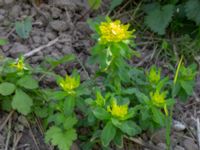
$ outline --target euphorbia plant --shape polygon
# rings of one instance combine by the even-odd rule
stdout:
[[[8,110],[12,109],[16,110],[24,115],[26,115],[32,112],[32,107],[34,103],[34,100],[38,98],[37,97],[34,93],[38,93],[38,83],[36,79],[34,79],[33,74],[32,68],[27,64],[24,62],[24,58],[20,57],[19,59],[15,60],[6,58],[2,60],[0,68],[0,98],[1,98],[0,102],[3,109]]]

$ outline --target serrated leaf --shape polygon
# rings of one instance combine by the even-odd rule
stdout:
[[[1,83],[0,86],[0,94],[4,96],[6,96],[10,95],[14,92],[16,87],[15,86],[14,84],[7,82],[3,82],[5,83]]]
[[[20,37],[24,39],[28,38],[30,33],[32,29],[32,19],[29,17],[26,18],[26,19],[20,22],[19,21],[15,23],[15,28],[16,32]]]
[[[21,85],[19,86],[23,87],[27,89],[34,89],[38,88],[38,83],[35,79],[34,80],[32,76],[28,75],[23,77],[19,80],[18,79],[18,83],[17,81],[18,85]]]
[[[26,115],[31,112],[31,107],[33,104],[32,100],[29,95],[28,95],[23,91],[21,89],[17,89],[14,96],[12,101],[12,105],[13,109],[15,109],[19,112],[25,115]]]
[[[102,132],[101,137],[101,141],[104,146],[107,147],[111,141],[115,136],[116,132],[116,127],[111,123],[113,122],[107,122],[107,123]]]
[[[165,5],[161,7],[157,7],[153,10],[149,12],[148,13],[146,17],[145,15],[145,24],[153,31],[161,35],[165,34],[165,30],[170,22],[172,18],[173,15],[174,5],[168,4],[169,5]]]
[[[45,135],[46,135],[45,137],[45,141],[47,142],[51,142],[54,146],[58,146],[59,150],[70,150],[72,144],[75,139],[76,141],[77,135],[75,129],[72,128],[68,130],[64,130],[64,131],[59,128],[60,127],[54,126],[52,127],[48,130],[47,131]]]
[[[200,12],[199,14],[200,6],[200,1],[198,0],[188,0],[185,5],[185,9],[186,15],[188,18],[189,19],[195,21],[197,25],[198,24],[199,26],[200,22]]]
[[[66,130],[71,128],[76,124],[78,120],[74,117],[67,117],[64,123],[64,127]]]
[[[89,3],[90,8],[94,9],[98,9],[101,5],[101,2],[103,1],[99,0],[88,0],[88,5]]]
[[[124,0],[112,0],[111,2],[110,11],[111,11],[116,7],[120,5],[123,1]]]

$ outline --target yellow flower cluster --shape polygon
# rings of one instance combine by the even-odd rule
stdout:
[[[161,72],[159,69],[157,73],[157,71],[155,67],[152,67],[150,70],[148,77],[150,82],[152,83],[156,83],[160,80]]]
[[[121,119],[122,119],[127,115],[128,111],[128,105],[127,104],[123,105],[118,105],[114,99],[111,104],[111,106],[108,106],[107,111],[111,113],[113,115],[111,116],[117,117]]]
[[[120,42],[126,40],[127,40],[132,37],[133,37],[132,35],[135,30],[129,31],[128,32],[129,25],[130,24],[126,25],[121,24],[120,20],[117,20],[113,22],[102,22],[99,27],[100,31],[100,43],[105,44],[112,42]]]
[[[153,93],[150,93],[150,96],[153,104],[158,107],[163,107],[166,115],[168,115],[167,105],[166,102],[165,98],[167,93],[165,92],[159,93],[161,92],[157,91]]]
[[[11,64],[11,66],[15,68],[19,71],[22,71],[27,69],[24,63],[24,58],[22,57],[18,59],[16,63]]]
[[[74,91],[73,90],[77,88],[80,84],[80,79],[79,78],[71,77],[67,75],[66,74],[66,78],[61,80],[59,83],[60,87],[65,91],[70,93]]]

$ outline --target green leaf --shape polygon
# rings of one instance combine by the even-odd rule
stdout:
[[[56,91],[52,93],[52,97],[51,98],[56,100],[60,100],[64,99],[67,95],[68,94],[64,91]]]
[[[2,46],[8,44],[8,40],[6,39],[0,39],[0,46]]]
[[[89,3],[90,8],[94,9],[98,9],[101,5],[101,2],[103,1],[99,0],[88,0],[88,5]]]
[[[75,98],[73,96],[69,96],[65,99],[64,104],[64,111],[65,115],[71,115],[73,113],[75,105]]]
[[[154,121],[159,124],[159,125],[164,126],[165,122],[165,117],[163,113],[159,110],[156,108],[152,108],[152,110],[153,116],[152,116]]]
[[[169,5],[165,5],[160,7],[155,7],[154,10],[151,11],[147,13],[147,16],[145,16],[145,24],[153,31],[161,35],[165,34],[165,30],[170,22],[172,18],[174,7],[174,5],[167,4]]]
[[[125,121],[120,124],[122,125],[118,127],[122,130],[121,131],[129,135],[130,136],[134,136],[140,133],[141,133],[141,129],[140,128],[137,124],[132,121]]]
[[[47,130],[47,131],[45,135],[45,141],[47,142],[51,142],[54,146],[58,146],[59,150],[70,150],[71,146],[73,142],[73,141],[77,139],[77,135],[75,130],[71,128],[71,129],[62,131],[59,127],[55,126],[54,126]]]
[[[122,148],[123,148],[123,133],[121,131],[117,130],[116,134],[113,140],[114,142],[117,146],[117,147]]]
[[[16,88],[14,84],[8,82],[4,82],[0,84],[0,94],[4,96],[6,96],[10,95],[14,92]]]
[[[188,18],[189,19],[195,21],[197,25],[198,24],[199,26],[200,22],[200,12],[199,14],[200,6],[200,1],[198,0],[188,0],[185,5],[185,11]]]
[[[101,141],[103,145],[103,146],[107,147],[111,141],[115,136],[116,132],[116,127],[112,124],[113,123],[109,121],[109,123],[108,121],[105,127],[104,126],[101,136]]]
[[[34,89],[38,88],[38,82],[30,75],[26,75],[28,76],[25,76],[18,80],[17,84],[20,85],[20,86],[25,88],[26,89]]]
[[[123,1],[124,0],[112,0],[111,2],[110,11],[111,11],[116,7],[120,5]]]
[[[95,117],[101,120],[106,120],[110,118],[110,114],[104,109],[99,107],[97,109],[96,107],[93,111],[93,115],[94,113]]]
[[[189,96],[191,96],[193,93],[193,84],[191,82],[185,81],[181,81],[180,84],[181,82],[181,86],[187,94]]]
[[[67,117],[65,121],[64,122],[64,129],[68,130],[69,129],[71,128],[76,124],[78,120],[74,117]]]
[[[20,22],[19,21],[15,23],[15,28],[16,32],[19,36],[20,37],[24,39],[28,38],[30,33],[32,29],[32,19],[29,17],[26,18],[26,19]]]
[[[12,101],[12,105],[13,109],[17,109],[16,110],[24,115],[26,115],[31,112],[31,107],[33,104],[32,100],[29,95],[28,95],[23,91],[21,89],[17,89],[14,96]]]

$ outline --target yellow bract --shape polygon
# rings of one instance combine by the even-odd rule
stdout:
[[[99,91],[98,93],[97,91],[96,96],[96,100],[95,101],[97,105],[101,107],[104,106],[105,102],[105,100]]]
[[[128,111],[128,105],[127,104],[123,105],[118,105],[115,100],[113,100],[110,107],[109,105],[107,109],[108,111],[109,112],[114,116],[119,118],[122,119],[127,115]]]
[[[74,78],[76,77],[71,77],[67,75],[66,74],[66,78],[61,80],[59,83],[60,87],[65,91],[70,93],[76,88],[80,85],[80,79]]]
[[[102,22],[99,27],[100,31],[100,43],[105,44],[109,43],[110,42],[120,42],[124,40],[128,40],[129,38],[133,37],[132,35],[135,30],[129,31],[128,32],[129,25],[130,24],[126,25],[121,24],[120,20],[117,20],[113,22]]]
[[[153,66],[150,70],[148,77],[150,82],[153,83],[157,83],[160,79],[160,75],[161,73],[159,69],[157,73],[156,67],[155,69]]]
[[[19,71],[21,71],[27,69],[25,66],[23,57],[19,58],[19,60],[15,63],[11,64],[11,66],[15,68]]]
[[[150,93],[150,96],[153,104],[158,107],[163,107],[166,115],[168,115],[167,105],[166,102],[165,98],[167,93],[165,92],[159,93],[159,91],[154,92],[156,93]]]

